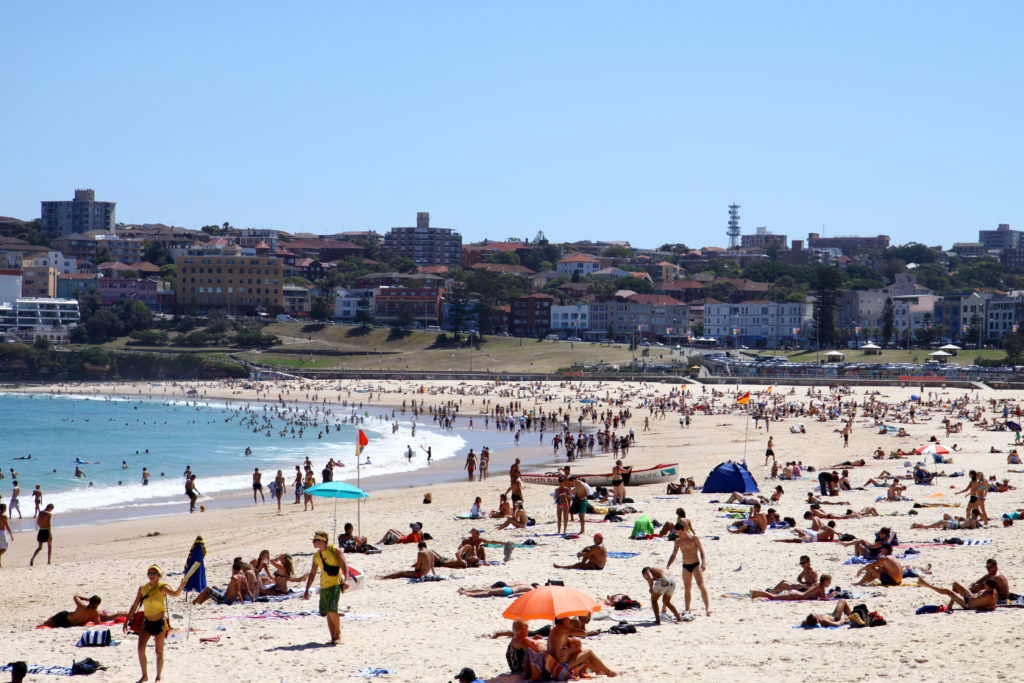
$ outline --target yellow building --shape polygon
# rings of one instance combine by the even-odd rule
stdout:
[[[221,256],[213,255],[181,256],[175,261],[177,268],[177,284],[176,299],[179,310],[203,313],[216,309],[223,309],[229,314],[243,314],[255,312],[274,314],[283,311],[283,274],[281,261],[275,258],[233,255]]]

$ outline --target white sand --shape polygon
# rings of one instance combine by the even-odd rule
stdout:
[[[798,574],[797,556],[809,553],[817,570],[833,574],[834,584],[849,589],[858,567],[841,564],[851,553],[837,544],[781,544],[770,542],[782,535],[730,536],[708,494],[663,501],[664,486],[629,487],[640,509],[663,522],[682,504],[700,536],[719,535],[721,540],[704,540],[713,615],[705,616],[695,589],[692,607],[697,620],[684,624],[638,625],[637,635],[604,635],[584,642],[626,681],[679,680],[688,673],[721,680],[760,675],[769,680],[850,680],[899,674],[921,680],[1014,678],[1008,662],[1019,648],[1021,612],[1005,608],[989,614],[913,615],[919,605],[945,603],[944,597],[920,587],[854,589],[869,594],[861,601],[884,615],[890,625],[876,629],[794,630],[808,611],[829,612],[834,603],[773,603],[721,597],[725,593],[762,589]],[[628,540],[629,527],[588,524],[588,533],[603,532],[609,550],[640,552],[637,558],[609,560],[606,572],[577,572],[552,569],[585,545],[584,540],[537,537],[538,548],[517,550],[508,566],[438,571],[467,578],[420,585],[375,579],[378,575],[410,567],[416,550],[408,546],[389,546],[379,555],[348,558],[371,577],[366,588],[345,595],[341,601],[348,613],[384,615],[343,623],[343,645],[329,649],[326,622],[318,616],[291,620],[213,620],[217,616],[250,615],[265,609],[316,610],[315,600],[236,606],[203,605],[192,610],[192,638],[185,642],[184,618],[171,619],[179,629],[168,641],[164,681],[344,680],[364,666],[398,670],[385,681],[447,681],[465,665],[487,680],[506,672],[504,653],[508,640],[485,637],[510,625],[500,614],[512,601],[504,598],[473,599],[456,596],[459,586],[483,587],[499,580],[543,581],[555,576],[597,598],[623,591],[643,603],[650,618],[649,597],[639,568],[665,564],[672,547],[669,542]],[[207,547],[207,575],[211,584],[224,585],[232,557],[254,558],[259,551],[309,553],[314,529],[330,529],[332,503],[317,501],[317,511],[305,513],[288,503],[280,517],[271,504],[63,530],[56,511],[54,565],[27,567],[35,534],[17,533],[0,570],[0,663],[22,658],[32,664],[61,664],[90,655],[111,668],[92,680],[137,680],[139,672],[134,639],[122,636],[120,646],[88,650],[74,648],[82,629],[36,631],[33,627],[57,611],[72,608],[71,594],[101,595],[106,609],[127,610],[150,562],[180,572],[194,535],[203,534]],[[881,436],[859,415],[847,450],[842,448],[837,423],[798,417],[772,425],[777,457],[819,467],[849,459],[868,458],[869,466],[851,470],[855,486],[883,469],[902,470],[901,460],[870,461],[871,450],[919,447],[933,434],[964,448],[946,472],[977,468],[1023,486],[1022,476],[1007,473],[1006,456],[989,454],[990,445],[1008,452],[1013,434],[985,432],[965,420],[965,432],[942,438],[941,409],[925,407],[905,438]],[[637,442],[626,462],[639,467],[674,461],[700,484],[717,463],[743,456],[746,420],[739,414],[694,415],[692,428],[683,431],[673,413],[644,433],[640,397],[667,394],[671,384],[587,386],[582,396],[630,391]],[[1021,524],[1004,529],[997,516],[1020,506],[1020,491],[989,495],[988,511],[998,524],[979,531],[909,530],[913,521],[934,522],[944,510],[920,510],[920,515],[838,521],[839,530],[867,538],[880,526],[891,525],[904,543],[951,537],[993,539],[991,546],[923,549],[913,565],[932,563],[938,585],[981,577],[986,557],[997,557],[1014,590],[1021,589]],[[440,553],[450,556],[473,522],[452,520],[480,495],[489,510],[508,483],[507,460],[514,448],[497,453],[491,479],[482,483],[456,482],[431,486],[433,505],[422,505],[423,489],[403,489],[377,494],[363,506],[362,530],[375,541],[386,529],[421,520]],[[526,508],[541,524],[533,530],[494,531],[495,521],[476,521],[491,539],[520,539],[554,531],[554,512],[547,487],[526,485]],[[763,464],[766,433],[750,425],[747,455],[750,467],[766,496],[774,487]],[[784,484],[786,495],[777,507],[783,516],[802,517],[806,493],[818,484],[814,476]],[[910,486],[907,494],[918,501],[966,502],[952,494],[968,480],[942,478],[934,488]],[[882,513],[909,510],[912,503],[874,503],[884,488],[843,494],[855,509],[874,504]],[[412,398],[398,382],[352,382],[345,385],[384,388],[380,404]],[[574,471],[609,471],[610,454],[574,464]],[[200,386],[200,395],[244,397],[223,385]],[[880,387],[883,400],[898,401],[919,390]],[[1013,399],[1011,392],[971,391],[972,400]],[[354,503],[339,504],[339,522],[355,519]],[[787,428],[799,420],[807,424],[807,435],[791,435]],[[135,395],[137,388],[120,386],[90,389]],[[544,390],[563,397],[576,391],[555,385]],[[186,603],[176,599],[171,614],[185,615]],[[937,390],[944,397],[963,397],[966,390]],[[806,388],[797,388],[792,400],[807,403]],[[425,394],[427,401],[449,401],[451,395]],[[689,386],[689,403],[700,397],[701,387]],[[219,644],[199,644],[199,638],[218,635]],[[311,558],[302,555],[296,563],[305,572]],[[682,582],[673,602],[683,609]],[[155,657],[150,649],[150,679],[155,678]],[[864,401],[864,387],[847,398]],[[565,403],[540,402],[547,411]],[[495,403],[512,401],[491,393]],[[776,397],[790,389],[775,386]],[[461,413],[470,413],[466,396]]]

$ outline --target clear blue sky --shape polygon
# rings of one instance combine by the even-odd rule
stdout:
[[[416,211],[430,211],[434,225],[457,228],[466,240],[545,234],[552,240],[627,239],[640,247],[680,241],[693,246],[726,244],[727,203],[740,202],[744,233],[760,225],[799,239],[822,228],[827,235],[888,233],[897,243],[970,241],[1002,221],[1022,229],[1021,3],[890,2],[505,2],[190,2],[132,2],[7,2],[0,7],[1,72],[0,216],[39,217],[39,200],[70,199],[76,187],[95,187],[98,199],[118,202],[117,220],[197,227],[213,223],[323,233],[414,224]]]

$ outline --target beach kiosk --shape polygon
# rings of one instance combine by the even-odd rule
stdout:
[[[844,353],[834,350],[828,352],[824,354],[825,360],[827,362],[841,362],[846,358]]]
[[[881,351],[881,347],[877,345],[869,341],[861,346],[859,350],[863,351],[864,355],[880,355]]]

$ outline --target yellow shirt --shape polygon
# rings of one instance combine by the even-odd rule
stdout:
[[[144,615],[146,619],[152,621],[162,617],[165,613],[165,597],[160,589],[168,585],[158,582],[156,586],[152,586],[147,583],[141,586],[140,590],[143,597],[141,605],[144,611]]]
[[[324,569],[324,560],[327,565],[333,567],[340,567],[336,554],[336,547],[330,544],[325,550],[316,552],[313,557],[313,561],[320,568],[320,588],[329,588],[341,584],[343,579],[340,568],[336,576],[330,576]]]

